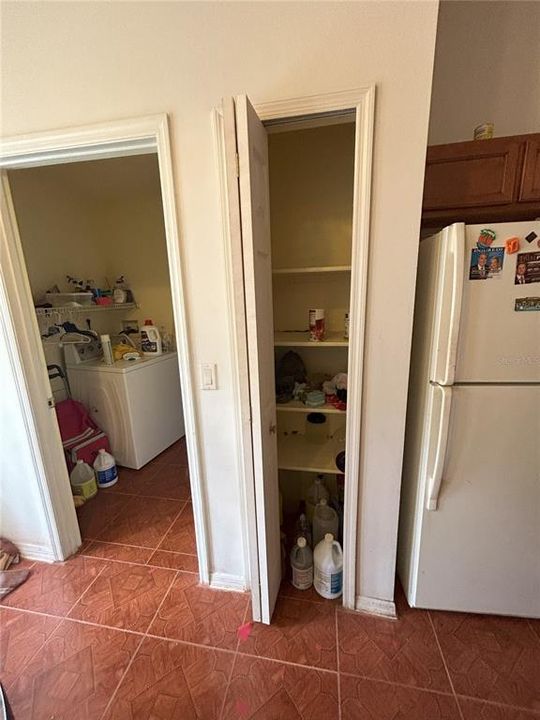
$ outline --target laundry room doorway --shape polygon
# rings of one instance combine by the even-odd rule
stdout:
[[[6,143],[13,152],[2,160],[2,198],[7,262],[3,270],[5,291],[23,381],[29,394],[31,418],[43,468],[41,480],[44,503],[48,510],[54,550],[49,560],[63,560],[80,547],[85,555],[200,573],[202,583],[207,578],[206,545],[199,487],[198,458],[182,285],[166,118],[162,116],[131,123],[85,129],[86,133],[59,136],[43,151],[44,139],[27,141]],[[69,477],[78,460],[93,466],[97,458],[104,462],[96,484],[90,472],[72,494]],[[102,143],[107,134],[121,135],[123,129],[130,137]],[[113,455],[118,473],[108,469]],[[138,123],[139,137],[131,137]]]

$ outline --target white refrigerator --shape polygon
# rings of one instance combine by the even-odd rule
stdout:
[[[540,221],[483,225],[454,224],[420,243],[401,503],[398,572],[410,605],[425,608],[533,617],[540,615]]]

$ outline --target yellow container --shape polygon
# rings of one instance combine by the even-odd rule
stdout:
[[[474,129],[474,140],[492,139],[494,134],[494,123],[485,123],[478,126]]]

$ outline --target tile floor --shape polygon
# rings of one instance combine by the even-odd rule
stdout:
[[[354,720],[531,720],[540,717],[540,625],[538,621],[411,610],[397,588],[398,622],[343,611],[339,604],[325,602],[312,591],[302,593],[283,583],[271,626],[249,625],[245,635],[236,631],[250,620],[249,595],[199,587],[185,448],[180,442],[139,472],[122,470],[117,484],[80,509],[80,521],[84,543],[78,555],[59,565],[33,564],[29,581],[5,598],[0,607],[0,676],[17,720]]]

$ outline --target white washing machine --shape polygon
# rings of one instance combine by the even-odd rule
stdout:
[[[100,345],[97,341],[84,344],[71,344],[64,347],[67,374],[73,398],[83,403],[89,410],[97,425],[107,433],[117,464],[138,470],[185,434],[177,355],[176,351],[153,357],[143,356],[140,360],[115,362],[112,366],[104,364]]]

